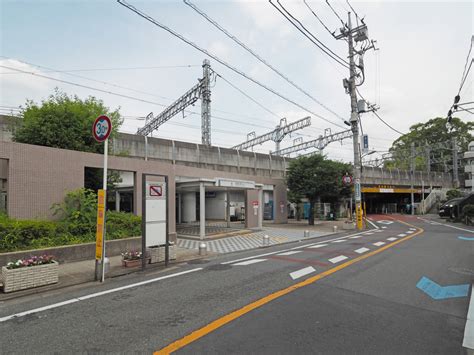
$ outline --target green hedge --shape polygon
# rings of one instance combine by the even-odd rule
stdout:
[[[4,215],[0,215],[0,252],[6,252],[50,247],[84,243],[95,241],[95,223],[73,223],[64,220],[58,221],[34,220],[15,220],[9,218]],[[107,239],[119,239],[141,235],[141,217],[128,213],[109,211],[107,214]]]
[[[462,211],[464,216],[473,217],[474,217],[474,204],[468,204],[463,207],[463,211]]]

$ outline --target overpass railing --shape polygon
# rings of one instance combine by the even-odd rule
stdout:
[[[403,185],[406,186],[411,184],[411,180],[410,171],[406,170],[382,168],[380,167],[363,167],[362,174],[362,183],[367,184]],[[431,186],[444,187],[452,187],[452,176],[450,173],[438,172],[433,172],[429,173],[422,171],[415,171],[413,179],[414,186],[420,186],[423,184],[427,187]]]

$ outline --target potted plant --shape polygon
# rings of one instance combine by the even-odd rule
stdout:
[[[20,259],[14,262],[10,262],[5,266],[2,267],[1,274],[1,278],[3,285],[3,291],[6,293],[56,283],[58,282],[58,264],[51,255],[44,255],[42,256],[34,256],[24,259]]]
[[[122,266],[127,267],[136,267],[141,265],[142,263],[142,252],[138,251],[126,251],[122,253],[121,252],[122,258]],[[150,259],[148,258],[147,258],[145,259]]]

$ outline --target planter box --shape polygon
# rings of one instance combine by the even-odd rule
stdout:
[[[55,260],[53,263],[28,267],[24,267],[15,269],[7,269],[5,265],[2,268],[1,277],[3,284],[3,290],[5,293],[52,284],[57,283],[58,281],[58,264]]]
[[[162,245],[160,246],[147,248],[147,254],[148,252],[151,259],[150,258],[150,263],[156,263],[165,261],[165,247],[166,246]],[[175,244],[171,244],[170,246],[169,244],[169,260],[175,260],[176,258],[176,246]]]
[[[142,264],[142,259],[136,259],[134,260],[122,260],[122,266],[127,267],[140,267]],[[150,262],[149,261],[149,258],[146,258],[146,263]]]

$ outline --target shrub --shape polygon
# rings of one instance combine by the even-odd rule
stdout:
[[[56,221],[34,220],[16,220],[9,218],[4,214],[0,214],[0,252],[6,252],[20,250],[45,248],[50,247],[84,243],[95,242],[97,203],[97,196],[92,190],[80,189],[67,193],[63,203],[53,205],[54,214],[60,218]],[[106,211],[106,238],[110,240],[136,236],[141,236],[141,217],[129,213],[110,211]]]
[[[450,200],[455,198],[462,197],[463,195],[461,191],[457,189],[450,189],[452,190],[448,190],[446,194],[447,198],[447,200]]]
[[[464,206],[462,211],[464,216],[473,217],[474,217],[474,206],[473,204],[469,204]]]

